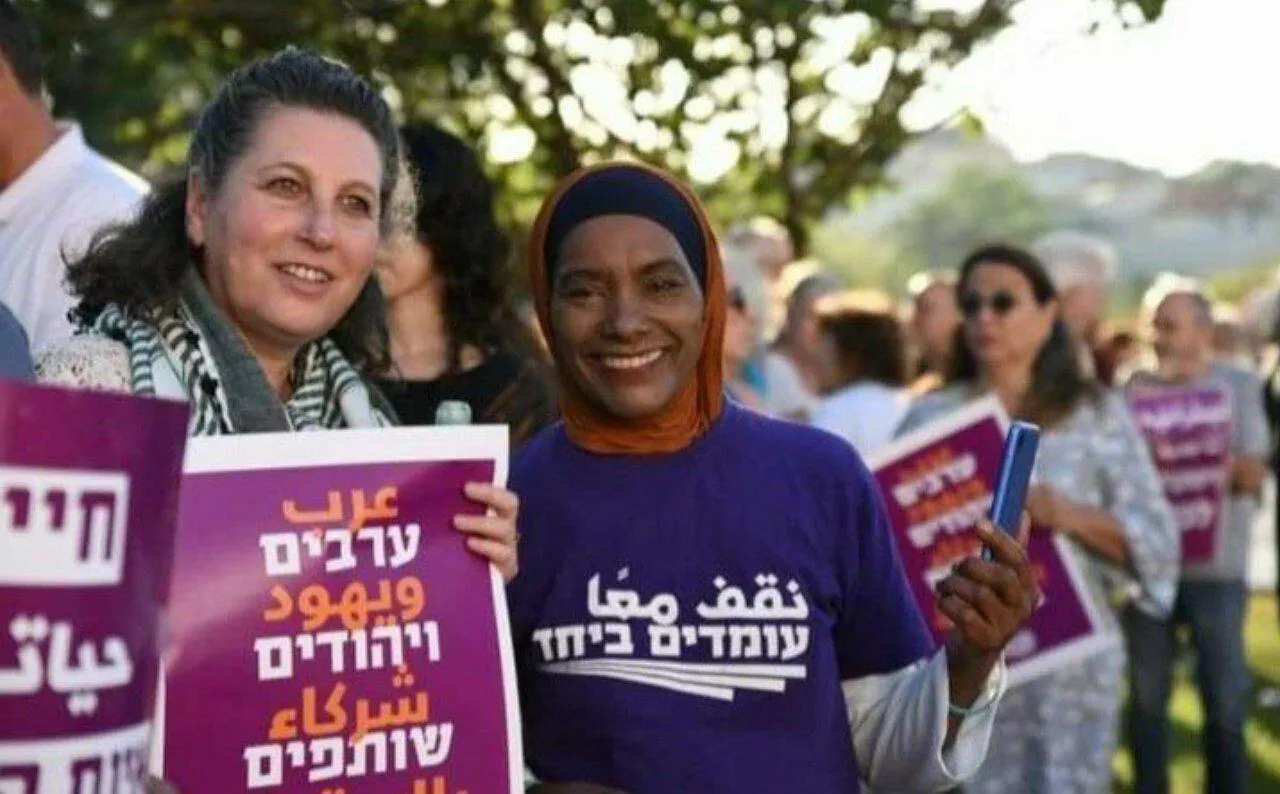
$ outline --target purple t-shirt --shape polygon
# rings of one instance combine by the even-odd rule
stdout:
[[[509,590],[529,768],[543,781],[592,781],[640,794],[768,791],[843,794],[858,791],[858,774],[840,681],[897,670],[929,654],[934,648],[900,565],[875,481],[850,445],[821,431],[762,417],[730,404],[708,434],[686,450],[665,456],[601,456],[574,448],[558,424],[524,445],[513,461],[511,486],[521,497],[521,571]]]

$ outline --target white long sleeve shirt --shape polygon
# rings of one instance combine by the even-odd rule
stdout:
[[[1003,661],[994,669],[987,683],[987,691],[975,701],[976,713],[962,720],[953,744],[944,750],[949,718],[950,691],[945,650],[939,650],[933,657],[893,673],[847,681],[842,684],[856,755],[865,782],[879,794],[908,794],[944,791],[959,785],[975,773],[986,756],[998,702],[1004,692],[1006,673]]]

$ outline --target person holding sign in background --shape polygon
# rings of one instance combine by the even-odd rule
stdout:
[[[559,371],[563,418],[516,453],[511,483],[524,497],[521,577],[509,587],[528,764],[547,794],[610,787],[638,794],[763,791],[845,794],[859,790],[859,778],[889,790],[938,791],[962,781],[981,763],[1003,675],[1002,650],[1030,614],[1038,595],[1022,545],[983,522],[979,533],[995,551],[996,561],[969,560],[938,588],[943,608],[959,627],[937,652],[902,571],[875,481],[850,445],[821,431],[758,415],[724,398],[722,350],[726,292],[718,247],[699,203],[688,189],[645,165],[611,164],[576,172],[545,202],[531,239],[530,270],[537,310]]]
[[[1131,661],[1131,690],[1128,735],[1135,762],[1135,792],[1168,791],[1169,747],[1168,705],[1171,692],[1177,627],[1186,623],[1197,659],[1196,674],[1205,710],[1204,744],[1207,790],[1220,794],[1245,791],[1247,771],[1244,731],[1250,681],[1243,640],[1248,552],[1251,530],[1259,505],[1269,443],[1261,380],[1251,372],[1214,359],[1212,303],[1195,282],[1167,274],[1157,279],[1143,301],[1151,325],[1158,370],[1135,372],[1128,388],[1179,387],[1188,390],[1219,388],[1227,393],[1230,418],[1226,512],[1214,554],[1206,562],[1184,561],[1173,615],[1160,617],[1130,610],[1125,623]]]
[[[1097,611],[1115,623],[1109,590],[1122,577],[1135,585],[1134,607],[1152,616],[1165,617],[1172,607],[1176,584],[1178,545],[1177,529],[1145,445],[1121,398],[1108,394],[1084,376],[1074,343],[1061,317],[1056,291],[1042,264],[1030,253],[1012,246],[992,245],[969,254],[960,270],[959,292],[964,324],[958,333],[947,386],[916,401],[898,433],[912,430],[992,391],[1012,417],[1034,422],[1044,429],[1028,506],[1034,527],[1060,533],[1088,580]],[[1051,792],[1063,794],[1109,791],[1124,655],[1117,647],[1011,690],[995,723],[990,757],[965,790],[977,792]]]

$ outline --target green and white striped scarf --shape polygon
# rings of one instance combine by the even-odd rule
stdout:
[[[176,311],[144,319],[132,317],[115,305],[106,306],[89,330],[122,342],[127,346],[134,391],[142,395],[187,399],[192,409],[188,432],[193,436],[276,430],[307,430],[348,427],[373,427],[394,425],[387,412],[374,406],[370,389],[331,339],[324,338],[310,344],[299,355],[293,377],[295,387],[291,398],[282,405],[273,394],[228,394],[227,381],[220,375],[216,362],[249,357],[246,350],[220,350],[216,356],[210,345],[211,337],[193,317],[190,302],[185,300]],[[249,427],[238,419],[233,400],[272,401],[283,410],[277,414],[279,427]]]

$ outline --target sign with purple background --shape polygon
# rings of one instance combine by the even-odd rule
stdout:
[[[188,455],[175,560],[172,613],[173,651],[165,663],[162,776],[185,794],[220,794],[231,791],[420,794],[506,794],[520,789],[523,768],[509,629],[502,580],[451,525],[454,515],[484,510],[462,494],[465,482],[506,483],[507,435],[502,427],[357,430],[194,439]]]
[[[896,537],[901,558],[915,596],[936,638],[941,642],[952,626],[936,605],[935,587],[959,561],[978,552],[982,544],[973,530],[979,518],[987,516],[1003,452],[1007,420],[997,400],[989,398],[974,403],[893,443],[869,462],[877,478]],[[1033,528],[1027,549],[1044,598],[1025,628],[1012,640],[1005,654],[1014,686],[1115,644],[1115,637],[1106,631],[1069,552],[1052,532]]]
[[[173,533],[186,432],[187,407],[185,403],[0,382],[0,793],[140,792],[147,761],[158,666],[160,615],[168,592]]]
[[[1210,563],[1217,555],[1225,516],[1232,436],[1231,404],[1229,395],[1221,388],[1138,387],[1128,390],[1127,398],[1136,423],[1146,439],[1180,530],[1182,563]]]

